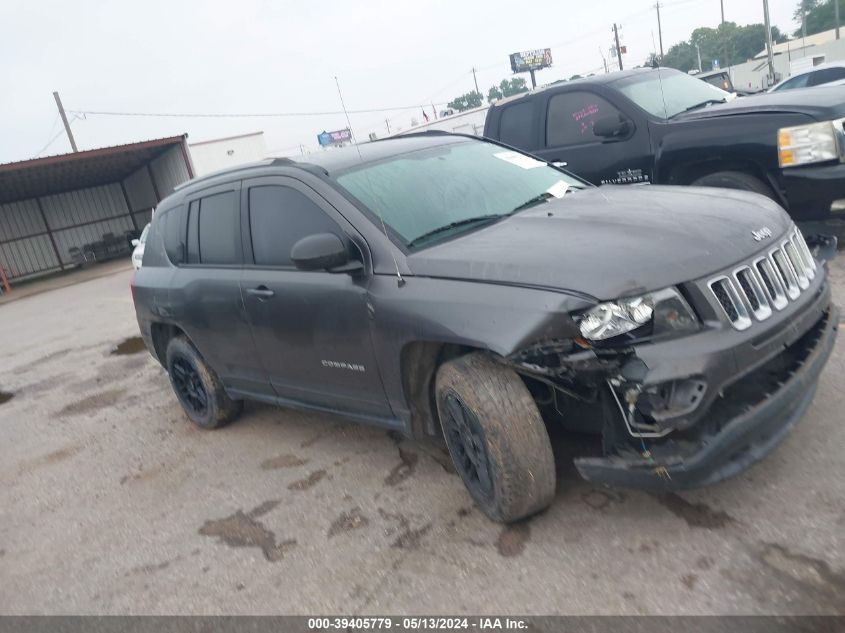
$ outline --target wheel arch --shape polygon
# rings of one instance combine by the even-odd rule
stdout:
[[[466,345],[437,341],[412,341],[405,344],[400,353],[400,369],[403,394],[410,413],[410,431],[414,438],[437,435],[442,433],[438,417],[435,396],[435,378],[439,367],[447,361],[475,351],[489,351]]]
[[[150,332],[156,357],[160,364],[166,368],[167,364],[167,348],[170,340],[178,336],[183,336],[190,341],[193,346],[193,343],[184,331],[179,326],[169,323],[157,322],[153,322],[150,327]]]
[[[690,185],[698,179],[721,172],[740,172],[756,178],[769,187],[780,203],[785,206],[786,202],[777,179],[762,166],[752,160],[742,159],[727,161],[720,159],[708,159],[706,160],[683,163],[673,167],[669,174],[668,184],[679,185]]]

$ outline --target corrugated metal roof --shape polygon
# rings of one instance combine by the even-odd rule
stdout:
[[[0,203],[42,196],[120,181],[171,147],[182,144],[188,135],[184,134],[179,136],[162,138],[71,153],[0,164]]]

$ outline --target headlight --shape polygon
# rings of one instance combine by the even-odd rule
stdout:
[[[644,335],[659,336],[674,333],[695,332],[698,328],[698,321],[689,305],[675,288],[668,288],[663,290],[636,297],[622,299],[597,305],[583,314],[578,322],[581,334],[586,340],[601,341],[641,329],[650,328]]]
[[[827,121],[819,123],[785,128],[780,129],[778,133],[778,141],[779,163],[781,167],[788,167],[822,162],[839,159],[839,151],[836,131],[833,123],[842,123],[840,122]]]

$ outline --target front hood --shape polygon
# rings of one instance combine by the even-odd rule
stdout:
[[[824,86],[809,88],[779,91],[772,93],[761,93],[738,98],[723,104],[715,104],[673,117],[672,121],[695,120],[725,116],[767,113],[794,113],[806,115],[820,121],[833,119],[845,116],[845,86]]]
[[[755,193],[707,188],[654,186],[606,186],[573,193],[533,208],[479,230],[409,255],[408,263],[414,275],[550,288],[579,292],[603,300],[654,290],[703,277],[750,257],[786,232],[792,221],[777,204]],[[768,226],[774,236],[758,243],[751,233]]]

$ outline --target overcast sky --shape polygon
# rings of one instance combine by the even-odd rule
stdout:
[[[231,0],[182,1],[2,0],[0,7],[0,76],[3,86],[0,102],[0,163],[71,151],[63,133],[42,150],[61,129],[51,91],[58,90],[67,110],[178,113],[326,112],[341,109],[334,77],[338,76],[347,108],[357,110],[435,104],[439,108],[451,98],[474,88],[471,67],[476,67],[481,93],[510,74],[508,53],[551,46],[555,66],[537,74],[538,84],[599,70],[611,44],[611,23],[621,23],[626,65],[640,65],[656,46],[658,34],[653,0],[478,0],[307,1]],[[73,115],[72,127],[80,150],[188,132],[190,142],[264,129],[268,148],[278,155],[299,153],[299,144],[314,152],[317,132],[347,127],[343,115],[278,118],[167,118]],[[716,26],[720,19],[720,0],[668,0],[661,2],[664,49],[687,38],[696,26]],[[391,118],[391,128],[408,127],[412,116],[421,119],[419,108],[407,111],[351,115],[357,137],[386,132],[384,118]],[[724,0],[726,19],[742,24],[763,21],[762,0]],[[797,0],[770,0],[772,23],[783,30],[793,31],[791,16]]]

